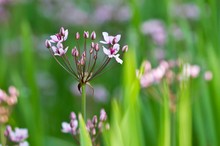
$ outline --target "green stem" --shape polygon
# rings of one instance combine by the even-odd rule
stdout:
[[[2,146],[6,146],[6,140],[4,135],[5,127],[4,125],[0,125],[0,137]]]
[[[82,86],[82,105],[81,109],[82,107],[82,112],[84,120],[86,121],[86,86],[84,83]]]

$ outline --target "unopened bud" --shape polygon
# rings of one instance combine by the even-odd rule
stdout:
[[[60,31],[61,36],[65,36],[65,31],[63,27],[62,28],[61,26]]]
[[[91,39],[94,40],[96,39],[96,34],[94,30],[91,34]]]
[[[80,36],[79,32],[77,32],[75,38],[76,36],[77,41],[80,37]]]
[[[80,61],[80,65],[84,66],[83,65],[85,64],[85,60],[83,56]]]
[[[83,34],[84,38],[88,39],[89,37],[89,32],[88,31],[84,31],[84,36]]]
[[[104,109],[101,109],[100,114],[100,121],[106,121],[107,117],[107,115]]]
[[[16,96],[16,98],[19,94],[19,93],[15,87],[14,86],[10,86],[8,90],[9,90],[10,97],[11,96]]]
[[[94,55],[93,59],[94,57],[95,61],[97,59],[97,55]]]
[[[110,124],[108,122],[105,126],[106,130],[109,130],[110,128]]]
[[[94,125],[98,123],[98,119],[96,115],[94,116],[93,117],[92,122]]]
[[[86,52],[84,51],[82,55],[84,57],[86,57]]]
[[[97,42],[95,45],[95,50],[98,51],[99,51],[99,44]]]
[[[76,47],[75,46],[72,50],[72,56],[74,56],[78,57],[79,53]]]
[[[112,41],[113,44],[116,44],[117,42],[115,37]]]
[[[91,54],[95,51],[94,50],[92,47],[90,50],[90,54]]]
[[[78,121],[76,120],[71,120],[70,123],[71,128],[76,129],[78,126]]]
[[[15,96],[11,96],[13,97],[8,98],[7,101],[6,101],[9,106],[11,106],[17,103],[17,97]]]
[[[94,48],[95,47],[95,43],[93,41],[91,44],[91,48]]]
[[[128,50],[128,45],[124,45],[126,46],[123,46],[122,51],[123,52],[127,52]]]
[[[93,134],[91,135],[96,135],[96,129],[94,127],[91,132]]]
[[[76,119],[76,115],[75,112],[71,112],[70,117],[70,119],[75,120]]]
[[[48,40],[46,40],[45,43],[46,48],[51,48],[51,42]]]

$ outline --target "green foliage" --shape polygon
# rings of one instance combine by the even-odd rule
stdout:
[[[81,114],[79,114],[79,119],[80,133],[80,145],[83,146],[92,146],[92,142],[89,135],[88,131],[87,131],[85,123]]]
[[[13,4],[1,5],[0,10],[6,10],[5,16],[9,16],[6,20],[2,19],[2,12],[0,17],[0,88],[5,90],[9,85],[14,85],[20,90],[20,96],[8,123],[14,126],[28,128],[29,132],[28,140],[31,146],[67,146],[74,145],[74,139],[61,132],[61,122],[65,120],[72,110],[77,113],[81,112],[81,100],[73,91],[72,86],[75,82],[53,59],[48,51],[44,46],[44,40],[63,26],[69,29],[69,38],[76,32],[81,33],[85,30],[96,30],[98,39],[102,37],[101,32],[106,31],[112,34],[121,34],[123,44],[128,44],[129,50],[123,57],[123,66],[117,65],[95,80],[92,85],[102,85],[108,90],[106,102],[100,102],[94,98],[87,97],[87,117],[91,117],[104,107],[107,112],[111,130],[105,131],[100,141],[100,145],[113,146],[205,146],[209,145],[214,146],[220,145],[220,125],[220,78],[219,74],[220,70],[219,62],[220,54],[220,18],[219,0],[191,0],[185,1],[163,0],[133,0],[116,2],[116,0],[101,2],[121,10],[120,5],[128,5],[131,17],[128,21],[120,22],[115,17],[105,23],[96,23],[89,19],[97,8],[101,1],[97,0],[84,2],[78,1],[72,1],[66,4],[63,0],[61,6],[55,8],[57,12],[64,12],[60,8],[74,3],[75,8],[80,8],[89,14],[89,18],[84,23],[79,25],[80,21],[76,23],[69,21],[76,17],[75,13],[49,16],[52,7],[57,5],[57,1],[48,5],[47,11],[42,10],[41,0]],[[178,59],[201,65],[201,76],[175,85],[171,88],[166,81],[161,82],[156,88],[141,88],[140,79],[136,75],[136,69],[140,68],[140,74],[144,72],[143,61],[147,59],[151,61],[153,68],[159,61],[156,57],[159,53],[155,51],[159,48],[164,52],[164,59]],[[167,43],[162,47],[155,44],[150,37],[143,35],[140,28],[143,22],[152,19],[158,19],[162,21],[167,32]],[[199,18],[195,20],[182,17],[174,17],[173,7],[177,4],[187,4],[185,3],[195,4],[199,9]],[[80,143],[84,146],[93,146],[86,128],[84,120],[80,114],[79,118],[80,134]],[[172,32],[174,26],[178,26],[182,33],[182,40],[177,41]],[[212,71],[214,78],[210,81],[204,81],[203,74],[206,69]],[[171,110],[171,90],[176,91],[175,110]],[[121,16],[115,10],[114,15]],[[76,45],[73,40],[69,43]],[[155,94],[159,95],[156,99]]]

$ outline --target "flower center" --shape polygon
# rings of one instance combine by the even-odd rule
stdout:
[[[61,35],[60,34],[56,34],[58,40],[61,40]]]
[[[112,48],[110,48],[110,51],[111,55],[115,53],[116,50]]]

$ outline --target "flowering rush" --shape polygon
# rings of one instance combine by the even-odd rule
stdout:
[[[20,146],[29,146],[28,142],[26,140],[28,137],[28,130],[26,129],[19,128],[15,128],[14,132],[11,127],[11,126],[8,125],[6,128],[5,132],[5,136],[6,136],[8,140],[19,145]]]
[[[112,59],[115,59],[117,63],[122,64],[123,60],[121,58],[120,51],[122,54],[128,50],[128,46],[126,45],[122,47],[120,46],[119,42],[121,38],[121,35],[112,36],[105,32],[102,33],[104,40],[102,41],[98,41],[102,44],[102,49],[100,49],[100,44],[97,42],[95,42],[96,38],[96,34],[94,30],[90,35],[88,31],[84,31],[82,38],[78,31],[75,35],[76,46],[72,48],[71,53],[72,58],[74,62],[71,62],[67,54],[69,47],[64,45],[64,43],[68,37],[68,30],[61,27],[59,32],[55,35],[51,35],[49,39],[45,41],[45,46],[49,49],[51,54],[58,63],[79,82],[78,87],[79,92],[82,85],[85,84],[90,85],[89,82],[91,80],[102,73],[110,63]],[[98,57],[102,57],[103,61],[98,66],[98,60],[97,62]],[[80,39],[83,39],[84,44],[81,48],[79,44]],[[88,46],[88,40],[90,44]]]
[[[107,121],[107,114],[104,109],[101,109],[100,114],[100,116],[94,115],[92,119],[88,119],[86,124],[86,128],[91,138],[93,145],[96,145],[98,138],[103,131],[111,129],[110,128],[110,126],[108,122]],[[67,133],[72,135],[75,140],[79,143],[78,137],[79,137],[80,130],[79,129],[79,123],[76,114],[73,112],[71,112],[70,117],[70,122],[62,122],[62,130],[60,130],[64,133]]]

